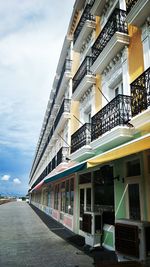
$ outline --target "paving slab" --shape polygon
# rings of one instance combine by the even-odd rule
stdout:
[[[0,206],[0,267],[30,267],[35,266],[46,267],[50,266],[55,267],[93,267],[93,259],[70,244],[50,230],[33,210],[26,202],[12,202]]]

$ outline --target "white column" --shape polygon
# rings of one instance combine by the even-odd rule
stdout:
[[[119,0],[119,5],[120,9],[125,10],[126,10],[126,4],[125,0]]]
[[[122,69],[123,85],[123,94],[126,95],[130,95],[130,81],[129,77],[128,64],[128,49],[126,46],[124,50],[123,49],[122,60]]]
[[[149,69],[150,63],[150,18],[148,18],[146,23],[144,25],[142,29],[142,38],[143,48],[144,64],[144,69],[145,71],[148,67]]]

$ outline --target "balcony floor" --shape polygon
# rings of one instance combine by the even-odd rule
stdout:
[[[98,73],[101,74],[105,68],[109,63],[115,56],[116,54],[122,50],[125,46],[129,44],[129,35],[125,33],[116,32],[106,46],[97,58],[91,68],[91,70],[94,74]]]

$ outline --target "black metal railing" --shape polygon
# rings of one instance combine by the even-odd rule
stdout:
[[[73,78],[73,90],[72,88],[73,92],[74,92],[81,81],[85,76],[85,75],[92,74],[91,70],[90,69],[91,65],[92,67],[92,57],[88,56],[87,56],[82,63],[76,73]]]
[[[60,119],[64,111],[65,112],[70,112],[70,108],[71,100],[69,99],[64,99],[63,103],[62,104],[55,120],[54,124],[51,129],[51,130],[48,136],[44,146],[41,152],[38,160],[34,168],[34,170],[32,174],[32,178],[34,174],[38,165],[41,160],[48,145],[53,135],[54,131],[57,126]],[[37,156],[36,157],[37,159]]]
[[[56,96],[57,96],[61,83],[64,76],[64,73],[67,72],[71,71],[72,64],[72,60],[68,59],[65,59],[64,65],[63,65],[60,77],[57,84],[56,91]]]
[[[101,32],[100,33],[92,47],[92,51],[93,63],[97,58],[106,46],[107,44],[115,33],[117,32],[128,33],[127,24],[125,21],[126,19],[126,13],[124,10],[116,9],[115,9],[108,21]]]
[[[132,112],[132,116],[134,116],[138,114],[147,109],[150,105],[150,68],[148,68],[145,72],[140,75],[136,80],[132,82],[130,86],[131,90],[131,95],[132,97],[131,102]]]
[[[127,15],[129,13],[132,8],[136,3],[138,0],[126,0],[126,5]]]
[[[55,169],[56,165],[56,157],[57,156],[53,157],[52,162],[52,170]]]
[[[58,124],[58,122],[59,122],[61,117],[64,112],[68,112],[69,113],[70,112],[70,108],[71,100],[69,99],[64,99],[62,103],[56,118],[54,124],[54,130],[55,130]]]
[[[57,156],[57,165],[58,165],[63,162],[66,162],[66,158],[68,157],[69,153],[69,147],[63,147],[58,151]]]
[[[41,139],[38,146],[35,158],[33,163],[32,166],[34,166],[35,161],[37,157],[42,140],[45,133],[46,128],[48,124],[49,119],[51,115],[52,111],[53,108],[55,103],[55,99],[58,93],[63,77],[65,72],[70,71],[71,71],[72,64],[72,60],[68,59],[65,59],[64,65],[63,65],[61,74],[57,85],[55,95],[54,94],[53,102],[51,104],[50,109],[48,113],[48,115],[44,128]]]
[[[76,131],[71,137],[71,153],[75,152],[77,150],[85,145],[88,145],[90,143],[91,139],[91,125],[90,123],[86,123]]]
[[[103,134],[117,126],[126,125],[129,120],[130,120],[131,116],[131,97],[129,96],[122,95],[118,95],[113,99],[105,106],[98,112],[92,117],[91,138],[92,141],[96,139]]]
[[[76,28],[74,34],[74,40],[73,38],[74,45],[84,25],[87,20],[91,21],[95,21],[95,17],[90,13],[91,8],[93,4],[93,2],[90,3],[92,4],[87,4],[83,12]]]

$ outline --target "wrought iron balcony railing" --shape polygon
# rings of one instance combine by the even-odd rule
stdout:
[[[69,153],[69,147],[63,147],[58,151],[57,156],[57,165],[58,165],[63,162],[66,162],[66,157],[68,157]]]
[[[129,13],[132,8],[136,3],[138,0],[126,0],[126,5],[127,15]]]
[[[55,169],[56,165],[56,157],[57,156],[53,157],[52,162],[52,170]]]
[[[69,113],[70,112],[70,108],[71,100],[69,99],[64,99],[58,113],[54,123],[54,130],[55,130],[59,122],[61,117],[64,112],[68,112]]]
[[[90,143],[91,139],[91,124],[89,123],[85,123],[82,127],[77,130],[71,137],[71,153],[75,152],[77,150],[85,145],[88,145]]]
[[[128,32],[127,27],[127,23],[125,22],[126,18],[126,12],[122,10],[118,9],[115,9],[108,21],[101,32],[100,33],[92,47],[93,64],[97,58],[106,46],[107,44],[115,33],[118,32],[125,33],[127,34]]]
[[[136,80],[132,82],[130,86],[131,88],[131,94],[132,98],[131,100],[132,112],[132,116],[134,116],[140,113],[145,110],[149,107],[150,107],[150,68],[148,68],[145,72],[140,75]]]
[[[103,134],[117,126],[126,125],[129,120],[130,120],[131,116],[131,97],[129,96],[122,95],[118,95],[113,99],[105,106],[98,112],[92,117],[91,138],[92,141],[96,139]]]
[[[77,26],[74,33],[74,41],[73,39],[74,45],[84,25],[87,20],[94,21],[95,21],[95,17],[91,14],[90,13],[91,8],[93,4],[92,0],[91,3],[86,5],[85,9],[84,10]]]
[[[63,65],[60,77],[57,84],[56,91],[56,96],[57,96],[61,83],[64,76],[64,73],[68,71],[68,72],[71,71],[72,64],[72,60],[68,59],[65,59],[64,65]]]
[[[74,92],[81,81],[85,76],[85,75],[92,74],[91,70],[90,69],[91,65],[92,67],[92,57],[88,56],[87,56],[82,63],[76,73],[74,77],[73,78],[73,92]]]

